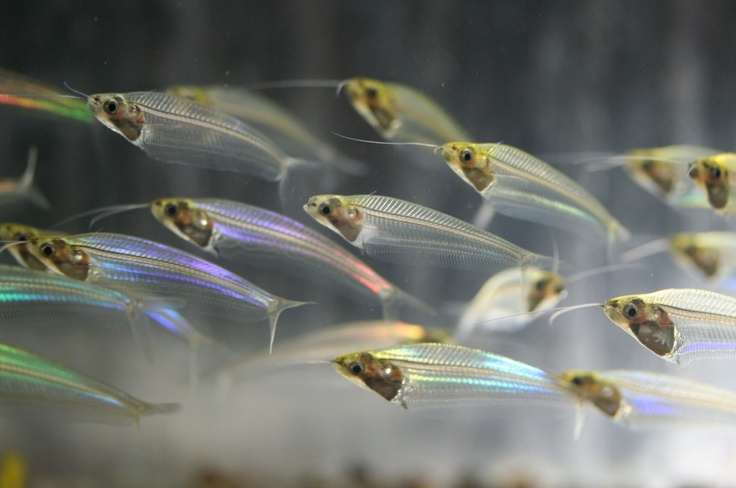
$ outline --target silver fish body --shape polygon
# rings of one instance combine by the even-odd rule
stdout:
[[[530,265],[551,266],[552,258],[533,253],[463,221],[429,208],[398,199],[376,195],[341,196],[337,195],[319,195],[311,198],[303,208],[316,220],[338,234],[373,258],[389,262],[429,264],[448,268],[491,273],[513,267],[525,268]]]

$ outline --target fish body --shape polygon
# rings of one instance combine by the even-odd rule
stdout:
[[[567,404],[566,394],[546,372],[532,366],[488,352],[449,344],[410,344],[377,351],[366,351],[343,355],[334,360],[334,366],[341,375],[360,386],[374,391],[390,402],[409,408],[422,406],[459,405],[478,402],[517,404],[537,403],[541,405]]]
[[[220,199],[186,199],[172,198],[155,200],[151,206],[152,214],[168,228],[184,239],[209,252],[241,258],[254,265],[281,269],[294,275],[322,283],[328,282],[336,286],[338,292],[345,291],[360,298],[380,299],[386,316],[396,315],[396,308],[402,304],[410,304],[425,310],[429,308],[384,279],[359,259],[331,241],[300,223],[278,213],[242,203]]]
[[[629,231],[609,213],[607,209],[586,190],[570,178],[543,161],[519,149],[502,144],[478,144],[467,142],[448,142],[442,148],[442,156],[453,171],[492,204],[494,210],[510,216],[572,231],[585,235],[592,230],[608,238],[609,242],[621,241],[629,237]]]
[[[647,294],[622,296],[607,301],[604,305],[604,311],[608,318],[656,355],[671,362],[684,363],[716,357],[732,357],[736,348],[736,299],[706,290],[692,289],[667,289]]]
[[[499,272],[486,281],[465,309],[458,323],[456,334],[456,338],[465,338],[479,329],[490,331],[514,331],[522,327],[535,318],[534,312],[553,308],[562,299],[566,284],[564,278],[556,273],[532,266],[527,269],[524,278],[518,271],[511,269]]]
[[[710,279],[721,279],[731,275],[736,267],[736,233],[728,232],[712,231],[714,232],[686,233],[678,233],[669,238],[670,250],[676,261],[691,269],[695,269],[702,275]]]
[[[296,162],[266,136],[234,117],[190,100],[163,93],[151,92],[132,92],[124,94],[96,94],[88,97],[87,103],[94,116],[103,124],[146,152],[149,157],[157,160],[223,171],[246,173],[271,182],[280,181],[285,175],[289,165]]]
[[[100,284],[137,295],[161,297],[164,306],[167,299],[178,301],[185,300],[189,312],[215,315],[235,321],[259,321],[268,318],[271,328],[272,342],[279,315],[283,310],[306,304],[275,296],[227,270],[192,255],[164,245],[130,236],[110,233],[93,233],[66,237],[46,236],[30,239],[31,252],[53,270],[79,280]]]
[[[338,234],[373,258],[385,261],[402,263],[411,262],[465,270],[490,273],[513,267],[525,268],[530,265],[550,266],[552,258],[535,254],[470,224],[432,209],[394,198],[376,195],[341,196],[337,195],[319,195],[311,198],[304,207],[308,214],[320,223]]]
[[[133,420],[137,423],[143,416],[177,412],[181,407],[177,404],[152,404],[136,398],[120,390],[31,352],[5,344],[0,344],[0,406],[39,407],[55,411],[61,411],[84,416],[91,415],[102,420],[120,418]]]
[[[401,142],[415,142],[433,144],[443,144],[449,141],[471,139],[463,128],[438,104],[417,90],[401,84],[384,82],[367,78],[354,78],[343,81],[342,85],[353,107],[365,120],[387,140]]]
[[[697,425],[706,424],[729,424],[736,427],[736,392],[695,381],[670,375],[649,372],[622,370],[596,372],[592,371],[570,371],[561,375],[560,380],[579,401],[588,401],[614,421],[632,427],[670,427],[690,423]]]
[[[298,116],[267,97],[243,87],[223,86],[194,86],[180,85],[167,88],[166,93],[188,99],[235,117],[260,131],[290,155],[314,161],[321,161],[335,169],[357,176],[363,175],[368,171],[365,163],[351,159],[314,134]]]

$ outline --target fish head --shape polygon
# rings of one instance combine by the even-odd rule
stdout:
[[[728,205],[730,190],[729,170],[725,159],[727,155],[716,155],[698,159],[691,163],[688,168],[688,175],[692,179],[702,188],[704,188],[710,203],[715,209],[723,209]]]
[[[130,102],[121,94],[106,93],[104,94],[96,94],[90,95],[87,99],[87,103],[88,107],[94,116],[104,125],[114,131],[122,135],[131,142],[137,141],[141,134],[144,121],[143,113],[138,105]]]
[[[62,274],[74,279],[85,281],[88,276],[91,264],[91,256],[81,246],[71,245],[64,237],[48,236],[41,236],[29,239],[29,250],[33,256],[46,266],[46,268],[57,273]]]
[[[553,307],[561,299],[566,287],[566,282],[564,278],[558,274],[550,271],[539,269],[535,269],[530,278],[529,283],[529,290],[527,294],[528,311],[531,312]]]
[[[679,333],[665,308],[649,301],[640,296],[631,295],[608,300],[604,305],[604,311],[610,320],[627,332],[645,347],[657,355],[671,361],[674,354],[679,347]]]
[[[335,369],[343,376],[352,382],[376,392],[388,401],[392,401],[398,397],[404,385],[404,375],[400,368],[387,359],[381,359],[369,352],[360,352],[340,356],[333,361]]]
[[[569,371],[560,375],[560,380],[564,387],[570,391],[581,400],[589,401],[610,417],[615,418],[625,403],[624,399],[619,389],[613,384],[602,379],[593,372],[583,371]]]
[[[705,247],[698,242],[697,234],[687,233],[681,233],[673,236],[670,240],[670,248],[675,257],[693,265],[708,277],[712,278],[717,276],[721,268],[721,252],[715,247]]]
[[[352,78],[340,84],[345,87],[349,100],[356,111],[372,126],[386,137],[391,137],[401,125],[399,113],[392,90],[379,80],[364,78]]]
[[[354,243],[362,230],[362,226],[363,214],[358,207],[349,203],[345,197],[337,195],[318,195],[310,198],[304,208],[307,213],[318,222],[344,237],[349,242]]]
[[[19,244],[10,246],[9,245],[8,250],[17,262],[23,266],[39,271],[46,271],[47,267],[30,252],[28,240],[31,238],[37,237],[43,233],[40,229],[24,224],[10,222],[0,223],[0,239],[9,243],[16,242]]]
[[[213,105],[214,101],[207,92],[203,88],[191,85],[178,85],[169,87],[164,91],[168,94],[193,101],[205,105]]]
[[[156,199],[151,205],[151,211],[155,218],[176,234],[202,248],[209,248],[212,240],[215,228],[215,222],[205,210],[199,209],[193,201],[186,199],[170,198]]]
[[[482,150],[481,147],[476,144],[468,142],[451,142],[443,145],[441,151],[443,157],[452,170],[479,192],[482,192],[490,188],[495,181],[493,163],[487,152]]]

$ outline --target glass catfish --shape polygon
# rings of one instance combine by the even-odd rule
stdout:
[[[151,158],[166,162],[177,163],[214,170],[246,173],[270,182],[282,181],[290,166],[303,163],[309,167],[312,163],[291,157],[281,150],[278,145],[260,132],[234,117],[190,100],[163,93],[153,92],[133,92],[124,94],[107,93],[90,95],[86,101],[92,113],[101,123],[144,151]]]
[[[54,271],[79,280],[96,283],[122,291],[144,296],[149,295],[161,298],[162,308],[166,308],[167,300],[171,301],[169,308],[180,308],[182,298],[187,306],[187,313],[222,317],[236,322],[269,320],[271,331],[271,348],[278,319],[284,310],[306,304],[276,296],[224,269],[195,256],[165,245],[126,235],[109,233],[92,233],[73,236],[43,236],[30,239],[30,251],[42,262]]]
[[[292,219],[272,211],[238,202],[221,199],[199,199],[165,198],[156,200],[151,205],[151,210],[155,218],[179,236],[208,252],[238,259],[253,265],[275,269],[322,284],[329,282],[334,285],[338,292],[356,299],[380,300],[385,318],[395,318],[401,306],[409,305],[430,313],[431,308],[384,279],[354,255],[320,234]]]

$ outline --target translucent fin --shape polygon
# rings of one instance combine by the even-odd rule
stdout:
[[[273,349],[273,345],[275,337],[277,322],[280,315],[284,310],[305,305],[316,304],[316,302],[304,302],[288,300],[283,298],[277,298],[269,304],[268,317],[270,325],[270,338],[269,353],[271,353]]]
[[[492,203],[488,199],[483,199],[481,206],[477,210],[475,215],[472,221],[473,225],[482,229],[486,229],[490,225],[495,214]]]

